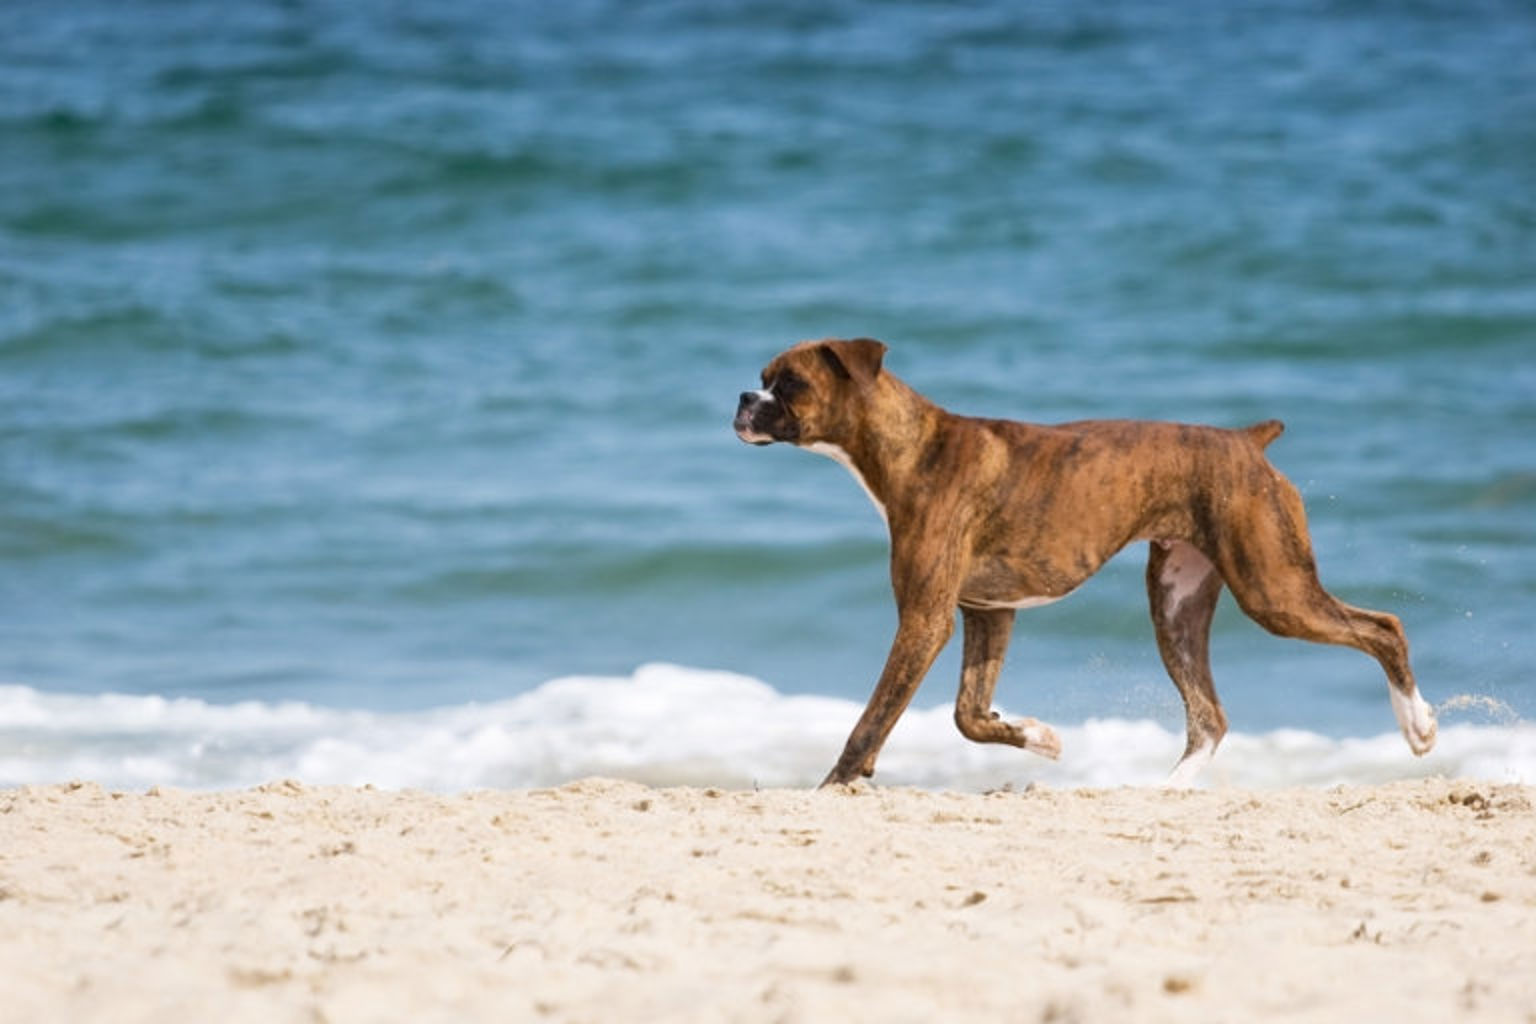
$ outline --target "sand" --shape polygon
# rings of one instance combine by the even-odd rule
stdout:
[[[843,792],[660,789],[590,779],[552,790],[440,795],[281,783],[243,792],[113,793],[82,783],[0,791],[0,1019],[20,1021],[509,1021],[936,1021],[1536,1021],[1536,787],[1430,781],[1322,790],[1078,790],[956,794],[862,786]]]

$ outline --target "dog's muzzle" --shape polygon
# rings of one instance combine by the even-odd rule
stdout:
[[[745,442],[758,445],[768,445],[777,439],[763,427],[760,422],[766,413],[773,411],[777,403],[771,392],[759,390],[742,392],[733,424],[735,431],[740,439]]]

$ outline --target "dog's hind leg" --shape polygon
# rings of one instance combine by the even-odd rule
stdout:
[[[1010,744],[1052,759],[1058,758],[1061,751],[1060,739],[1050,727],[1031,718],[1010,722],[1002,720],[991,706],[994,691],[1008,645],[1015,614],[1014,609],[982,609],[962,608],[964,628],[964,649],[960,688],[955,707],[955,721],[961,733],[973,741]]]
[[[1215,692],[1209,662],[1209,628],[1224,581],[1210,560],[1193,545],[1182,541],[1153,541],[1147,570],[1147,585],[1159,652],[1169,675],[1179,690],[1186,708],[1187,734],[1186,751],[1166,782],[1176,787],[1189,786],[1209,762],[1227,729],[1227,721]]]
[[[1260,512],[1250,517],[1245,529],[1222,541],[1221,569],[1241,609],[1273,634],[1356,648],[1376,659],[1387,676],[1392,707],[1401,730],[1413,754],[1423,756],[1433,748],[1438,730],[1433,711],[1420,695],[1409,662],[1408,643],[1400,620],[1393,614],[1350,606],[1327,592],[1319,581],[1306,527],[1305,513],[1299,493],[1283,477]]]
[[[1351,606],[1331,596],[1314,577],[1299,581],[1296,596],[1282,604],[1275,589],[1239,597],[1240,606],[1255,621],[1277,635],[1310,640],[1314,642],[1354,647],[1374,657],[1387,674],[1392,707],[1404,738],[1415,755],[1422,756],[1434,747],[1438,726],[1432,709],[1419,693],[1409,664],[1407,641],[1400,621],[1395,615]]]

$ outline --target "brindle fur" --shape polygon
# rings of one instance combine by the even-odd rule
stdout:
[[[762,373],[773,402],[743,401],[738,420],[773,440],[838,445],[884,510],[891,538],[891,580],[898,611],[897,632],[882,674],[825,785],[872,775],[877,754],[953,629],[955,608],[963,613],[965,644],[956,722],[963,734],[976,741],[1012,744],[1053,757],[1060,751],[1054,733],[1032,720],[1004,723],[990,708],[1017,605],[1066,596],[1129,543],[1152,540],[1147,581],[1159,652],[1187,707],[1187,756],[1222,739],[1227,724],[1212,682],[1207,653],[1210,621],[1224,583],[1245,613],[1273,633],[1358,648],[1376,658],[1404,700],[1418,700],[1401,623],[1393,615],[1351,607],[1332,597],[1318,580],[1300,495],[1264,456],[1264,447],[1284,429],[1276,420],[1237,430],[1162,422],[1099,420],[1049,426],[955,415],[933,404],[881,367],[886,346],[870,339],[805,342],[776,357]],[[1417,754],[1433,743],[1433,718],[1424,735],[1404,731]]]

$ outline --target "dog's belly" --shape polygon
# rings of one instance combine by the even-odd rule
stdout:
[[[1021,610],[1051,604],[1070,595],[1064,594],[1057,596],[1028,596],[999,599],[962,596],[959,602],[961,607],[984,611],[1006,609]]]
[[[961,587],[958,600],[960,606],[979,610],[1026,609],[1050,604],[1069,596],[1097,569],[1101,559],[1074,559],[1071,563],[1054,561],[1037,553],[1030,556],[1002,554],[979,558],[974,562]]]
[[[992,566],[990,570],[973,574],[961,588],[958,604],[963,607],[981,610],[1014,609],[1021,610],[1051,604],[1068,596],[1082,583],[1080,579],[1058,578],[1059,574],[1051,574],[1049,579],[1038,578],[1035,574],[1000,571],[1000,567]]]

